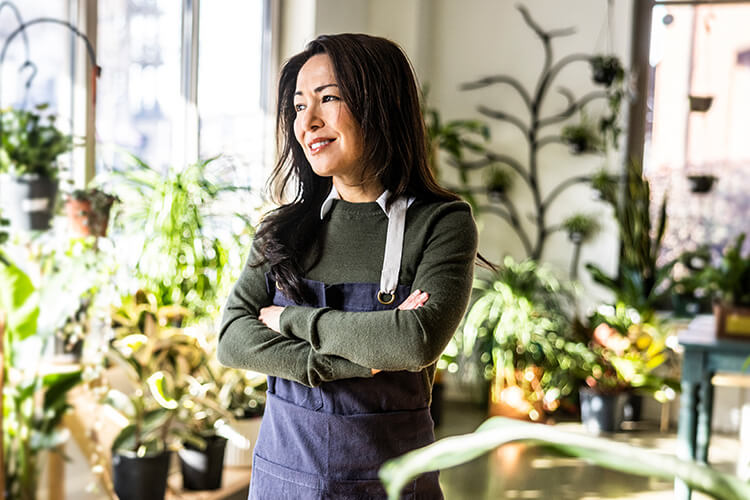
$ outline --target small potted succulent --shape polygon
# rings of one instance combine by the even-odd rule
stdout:
[[[22,110],[14,109],[0,113],[0,175],[0,200],[12,226],[25,230],[48,230],[55,205],[58,188],[58,157],[72,149],[73,145],[72,137],[60,131],[57,127],[54,115],[43,115],[47,105],[41,105],[32,110]]]
[[[75,235],[82,237],[93,235],[99,237],[105,237],[108,225],[110,211],[114,203],[118,198],[97,188],[90,188],[86,189],[77,189],[68,195],[65,202],[65,207],[71,227]]]
[[[585,214],[575,214],[563,220],[562,227],[567,234],[570,241],[575,244],[579,244],[594,236],[599,230],[599,223],[592,217]]]

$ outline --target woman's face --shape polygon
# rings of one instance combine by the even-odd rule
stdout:
[[[346,104],[341,97],[330,58],[327,54],[318,54],[310,58],[302,67],[298,73],[294,98],[294,106],[296,113],[294,124],[295,135],[315,173],[320,176],[337,178],[349,184],[356,184],[361,179],[362,171],[363,138],[361,130]]]

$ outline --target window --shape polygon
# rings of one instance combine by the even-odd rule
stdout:
[[[665,259],[675,257],[684,250],[707,244],[718,250],[736,235],[747,230],[746,215],[750,209],[750,183],[746,181],[750,167],[750,145],[747,140],[750,130],[750,33],[746,28],[750,23],[750,1],[748,4],[700,5],[658,5],[653,8],[650,56],[651,81],[644,161],[644,170],[652,182],[657,200],[665,193],[668,197],[669,223],[664,243]]]

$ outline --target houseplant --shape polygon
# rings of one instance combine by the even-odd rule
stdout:
[[[96,236],[105,236],[108,228],[110,211],[117,197],[95,187],[84,189],[75,189],[66,197],[65,207],[72,230],[76,236],[83,237],[91,235]]]
[[[35,500],[40,471],[40,453],[45,450],[53,451],[68,439],[67,432],[59,429],[62,417],[69,407],[66,396],[68,391],[81,381],[81,369],[58,367],[51,369],[48,365],[42,374],[41,358],[48,336],[44,336],[38,331],[39,305],[39,295],[27,274],[12,263],[0,250],[0,309],[0,323],[5,316],[5,331],[3,337],[3,418],[2,422],[5,488],[5,497],[23,500]]]
[[[561,131],[561,138],[564,143],[568,144],[572,154],[578,154],[598,152],[603,151],[604,143],[595,123],[584,114],[582,114],[579,123],[564,126]]]
[[[590,338],[589,346],[596,356],[596,362],[586,365],[585,385],[580,390],[582,420],[586,428],[592,433],[617,431],[623,418],[623,412],[628,396],[634,393],[648,395],[663,403],[674,398],[679,389],[679,381],[668,374],[659,373],[659,369],[674,362],[673,352],[666,346],[670,330],[653,314],[646,316],[620,302],[613,306],[602,306],[588,318],[587,332]]]
[[[125,237],[134,242],[136,259],[130,262],[135,276],[142,287],[152,290],[160,305],[179,304],[187,308],[195,321],[218,314],[220,305],[218,301],[233,281],[230,275],[242,266],[233,262],[244,260],[248,250],[251,225],[245,213],[249,211],[246,206],[241,213],[232,211],[237,204],[227,200],[226,195],[250,189],[221,181],[211,167],[215,165],[215,157],[188,166],[183,169],[170,168],[166,176],[134,157],[135,164],[133,169],[114,172],[113,182],[120,181],[118,194],[122,200],[122,208],[118,222]]]
[[[512,415],[538,420],[557,409],[563,400],[575,392],[586,364],[593,362],[594,358],[585,343],[572,328],[573,298],[570,289],[557,279],[549,269],[531,260],[518,263],[507,256],[500,270],[488,279],[476,279],[477,298],[469,310],[462,328],[456,338],[458,353],[469,359],[480,359],[484,366],[485,377],[492,379],[491,404],[498,404],[498,410],[508,410]],[[483,350],[479,357],[474,354],[476,349]]]
[[[59,156],[71,150],[73,144],[71,136],[62,132],[57,128],[54,115],[43,114],[47,106],[41,105],[32,110],[11,109],[0,113],[1,129],[0,142],[0,200],[12,226],[25,230],[44,230],[48,228],[55,204],[58,187],[58,169],[57,160]]]
[[[714,313],[716,320],[716,331],[719,336],[725,336],[746,337],[750,336],[750,254],[743,255],[743,245],[746,237],[744,233],[738,236],[733,243],[726,246],[717,265],[707,266],[703,272],[703,278],[710,292],[714,297]]]
[[[129,393],[109,388],[104,402],[117,411],[125,425],[111,444],[114,487],[121,500],[160,500],[164,498],[171,449],[176,447],[180,439],[190,439],[191,435],[185,432],[177,419],[178,406],[172,396],[175,374],[182,373],[182,367],[192,368],[202,359],[197,351],[190,349],[191,342],[170,324],[175,318],[175,310],[158,311],[154,295],[141,291],[134,296],[123,297],[122,306],[112,312],[115,335],[106,358],[125,373],[133,388]]]

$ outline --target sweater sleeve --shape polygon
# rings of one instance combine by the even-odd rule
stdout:
[[[357,364],[383,370],[406,370],[417,371],[432,364],[438,359],[458,326],[469,301],[473,276],[473,266],[477,248],[477,231],[469,206],[465,204],[452,204],[452,208],[437,216],[428,234],[412,286],[412,291],[417,289],[429,293],[429,298],[425,305],[415,310],[397,310],[362,312],[347,312],[325,308],[287,307],[281,314],[280,323],[282,334],[290,338],[299,338],[308,341],[318,353],[343,357]]]
[[[265,273],[268,269],[267,265],[254,267],[249,264],[257,261],[259,253],[256,239],[247,262],[225,305],[219,336],[217,357],[222,364],[232,367],[251,370],[295,381],[311,387],[327,381],[347,378],[372,377],[371,369],[356,364],[336,355],[326,355],[314,351],[308,342],[294,338],[287,338],[267,327],[258,318],[260,309],[272,304],[272,298],[266,286]]]

